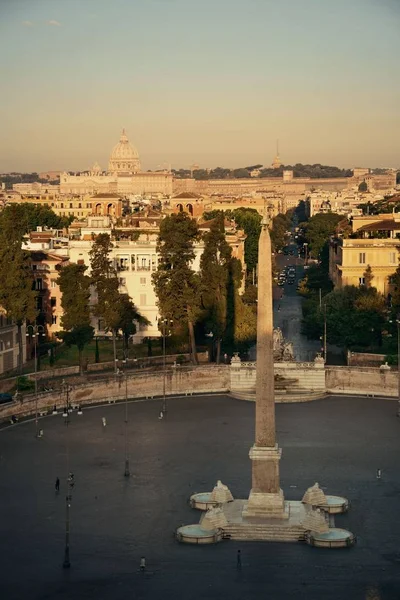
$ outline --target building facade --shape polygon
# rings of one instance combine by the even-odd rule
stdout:
[[[0,374],[10,371],[18,367],[19,352],[18,329],[16,325],[0,310]],[[24,364],[26,360],[26,329],[24,324],[22,328],[23,362]]]
[[[372,285],[381,293],[386,296],[390,293],[390,278],[394,273],[399,263],[400,239],[346,239],[332,240],[330,244],[330,276],[336,289],[348,285],[360,286],[365,283],[364,273],[369,265],[372,269],[373,279]]]
[[[150,326],[138,326],[137,332],[133,338],[134,343],[139,343],[146,337],[157,337],[161,334],[158,328],[159,311],[157,305],[157,299],[152,280],[152,276],[158,268],[158,255],[156,250],[160,220],[159,216],[143,215],[143,217],[126,218],[125,221],[129,221],[129,226],[124,226],[124,220],[118,229],[119,233],[119,239],[113,239],[113,247],[110,257],[113,261],[118,274],[120,286],[120,292],[129,294],[140,313],[150,321]],[[107,219],[91,217],[87,226],[81,229],[80,239],[71,239],[69,243],[69,257],[71,262],[88,265],[90,275],[90,264],[89,255],[93,242],[93,236],[103,233],[112,233]],[[243,232],[237,231],[233,224],[226,225],[227,242],[232,246],[233,255],[241,260],[244,267],[244,246],[245,236]],[[196,271],[200,271],[200,258],[204,248],[204,241],[195,244],[195,258],[191,267]],[[92,324],[97,334],[105,333],[100,319],[93,319]],[[203,223],[201,227],[203,231],[207,230],[207,223]],[[137,220],[137,227],[133,226],[132,220]],[[93,295],[92,302],[96,301]]]

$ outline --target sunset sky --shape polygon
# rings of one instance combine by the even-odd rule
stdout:
[[[130,140],[138,149],[144,170],[166,163],[185,168],[194,162],[203,167],[271,164],[279,137],[281,159],[285,164],[317,162],[341,166],[400,167],[400,82],[398,61],[400,54],[400,0],[35,0],[0,0],[0,67],[2,90],[0,105],[0,172],[89,168],[96,160],[106,169],[110,152],[124,126]]]

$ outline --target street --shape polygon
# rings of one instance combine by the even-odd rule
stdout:
[[[289,266],[295,266],[296,270],[295,280],[293,284],[286,283],[281,288],[274,283],[273,291],[274,328],[280,327],[287,342],[292,342],[294,351],[295,360],[299,362],[303,362],[313,361],[317,353],[321,351],[321,342],[314,340],[309,340],[301,332],[302,308],[302,297],[297,294],[296,290],[298,282],[304,275],[304,260],[298,256],[297,249],[297,245],[292,244],[288,247],[295,253],[292,255],[285,255],[281,253],[275,255],[276,266],[280,271]],[[256,347],[250,348],[249,355],[251,360],[256,360]]]

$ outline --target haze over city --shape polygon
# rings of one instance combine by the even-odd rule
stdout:
[[[103,1],[52,0],[2,1],[0,8],[1,68],[4,94],[1,107],[0,172],[87,169],[96,159],[105,169],[109,151],[117,141],[123,126],[139,151],[144,169],[155,169],[164,161],[179,169],[195,162],[202,167],[236,167],[259,163],[269,165],[276,151],[276,138],[280,139],[280,152],[284,164],[317,162],[342,166],[399,167],[398,151],[400,83],[396,75],[400,43],[400,8],[394,0],[364,0],[325,2],[318,0],[289,0],[282,4],[268,0],[205,0],[199,3],[191,0]]]

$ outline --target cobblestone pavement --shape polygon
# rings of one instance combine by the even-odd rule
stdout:
[[[281,467],[282,486],[288,499],[300,499],[305,489],[317,480],[328,492],[346,495],[352,503],[349,514],[338,517],[335,523],[356,533],[359,543],[350,550],[320,550],[297,544],[240,543],[229,541],[210,547],[183,546],[174,541],[173,532],[178,525],[198,522],[199,514],[186,504],[190,493],[210,490],[219,478],[229,485],[235,497],[247,497],[250,487],[250,462],[247,455],[253,440],[254,404],[223,396],[170,399],[167,418],[158,420],[159,401],[129,403],[129,437],[132,478],[124,480],[124,405],[86,409],[81,417],[72,413],[69,428],[60,414],[41,421],[45,437],[35,440],[33,422],[23,423],[0,432],[0,490],[1,504],[0,537],[0,598],[7,600],[63,600],[68,598],[123,599],[181,599],[280,600],[303,598],[313,600],[359,600],[363,599],[398,600],[400,596],[400,534],[399,505],[400,483],[400,421],[396,417],[396,402],[357,398],[330,398],[317,402],[277,406],[278,441],[283,448]],[[71,508],[71,570],[61,569],[64,548],[67,439],[70,465],[76,481]],[[146,556],[147,572],[139,573],[140,556]],[[241,548],[242,568],[236,571],[236,553]],[[61,479],[61,492],[57,496],[53,487],[57,476]],[[382,480],[376,480],[376,468],[382,469]],[[105,428],[102,424],[102,416],[108,420]]]

